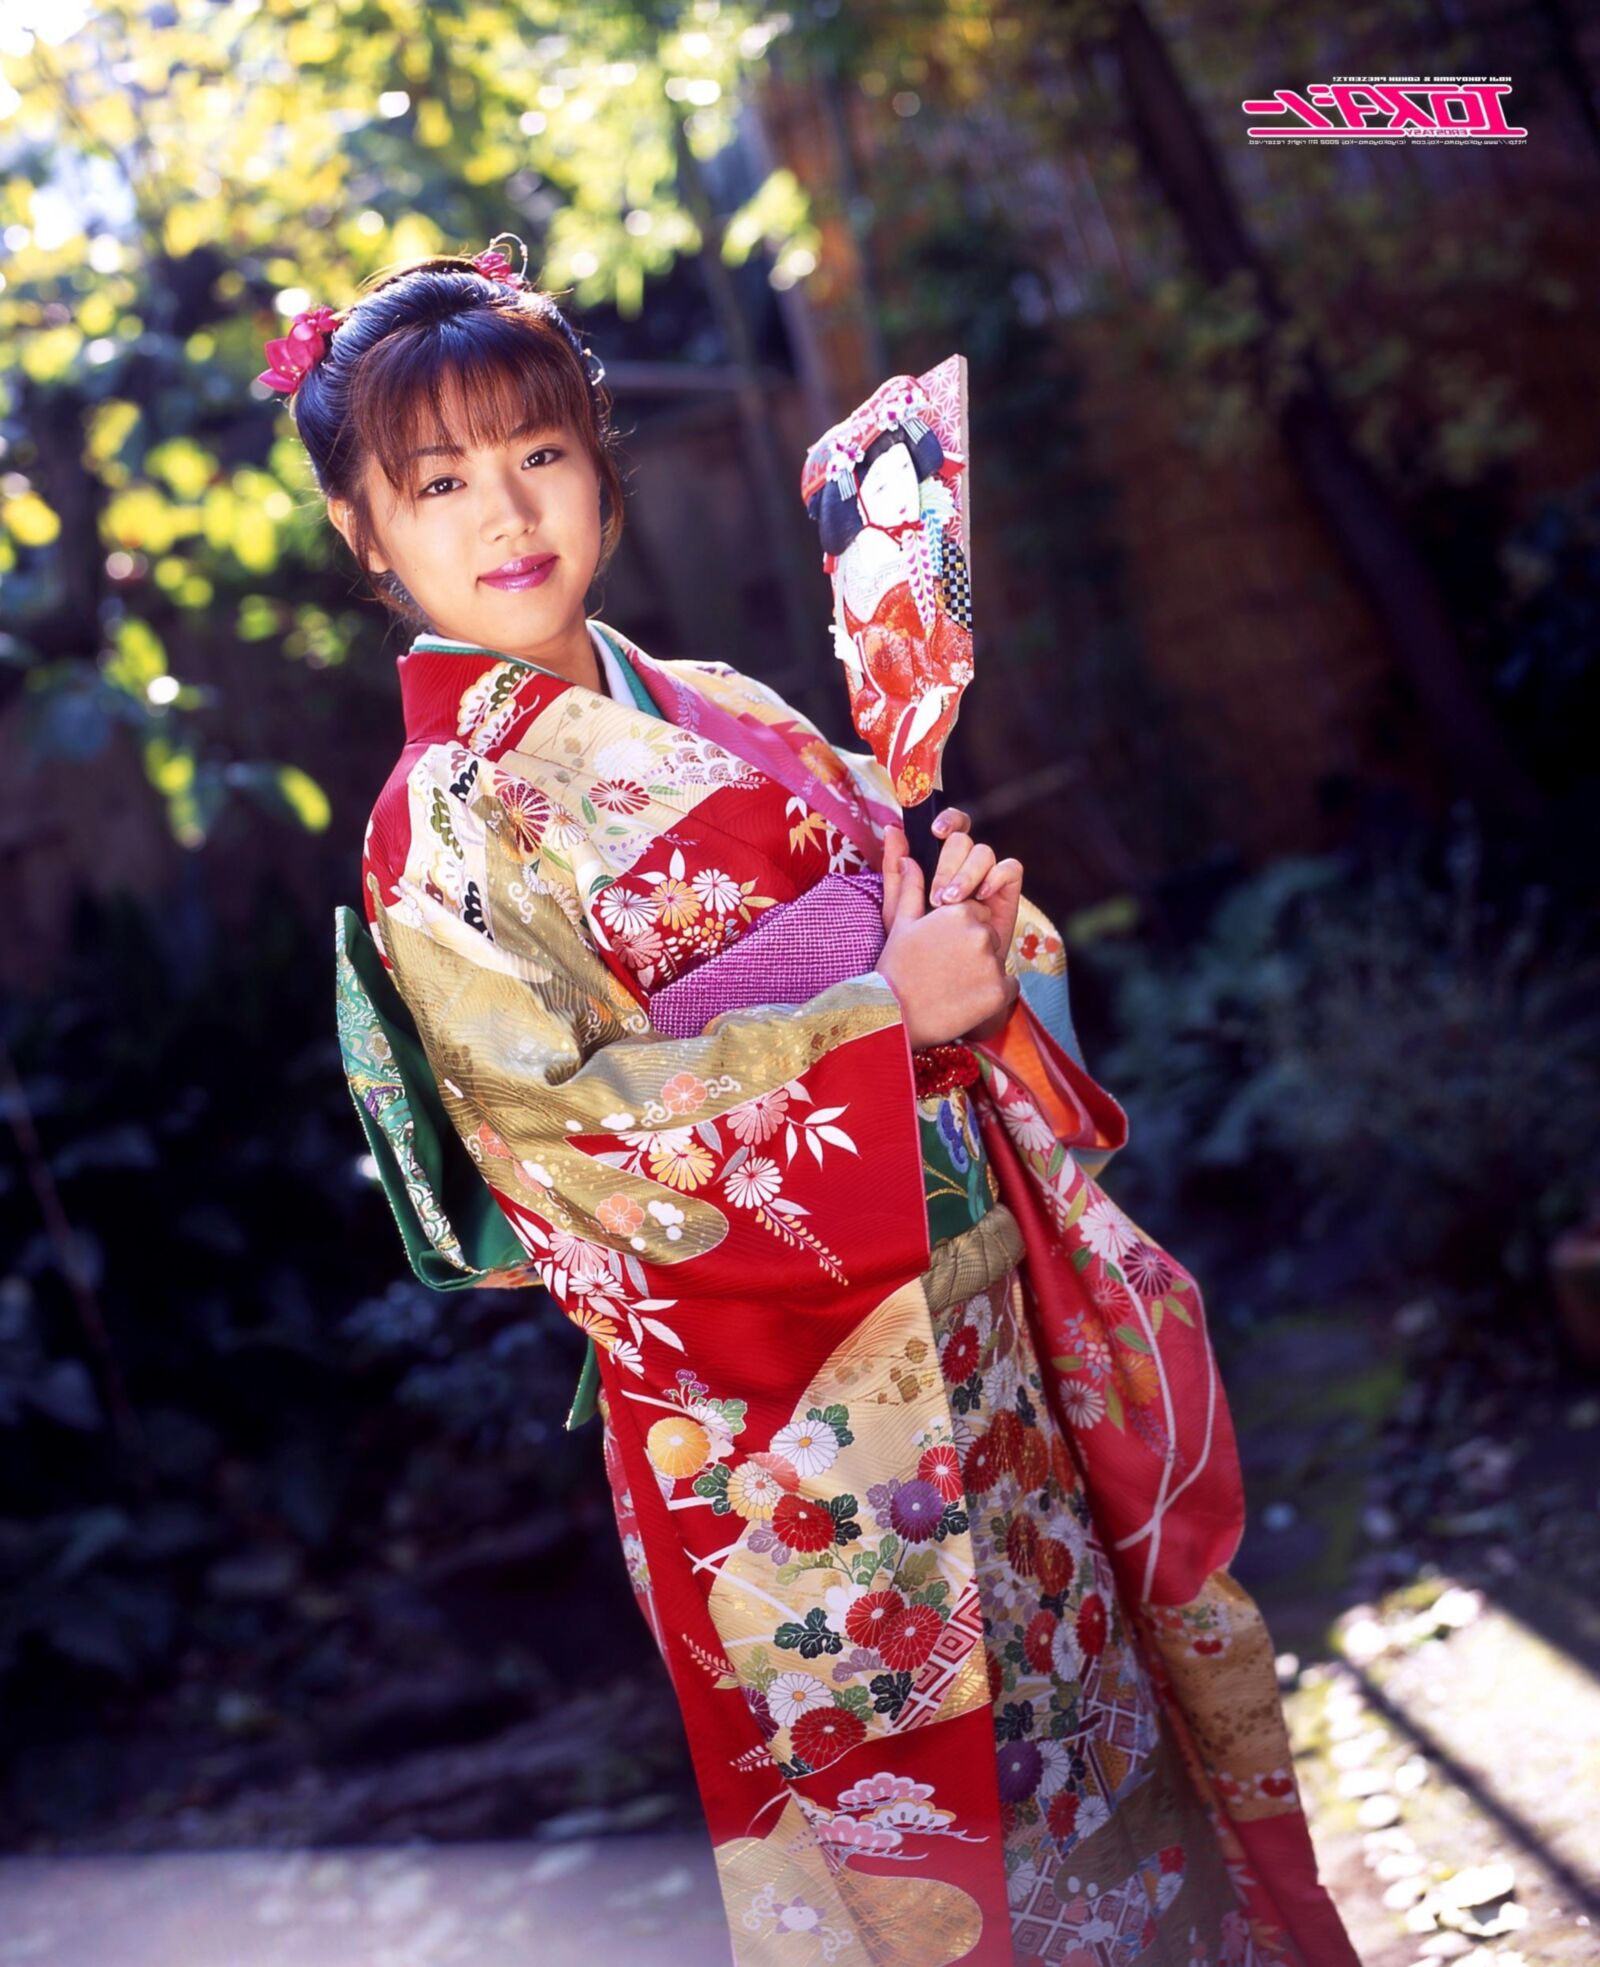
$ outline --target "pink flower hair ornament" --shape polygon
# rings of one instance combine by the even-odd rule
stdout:
[[[258,376],[257,380],[286,395],[292,395],[304,378],[327,351],[327,339],[337,325],[336,310],[324,304],[301,312],[295,316],[287,335],[267,342],[264,351],[270,366]]]

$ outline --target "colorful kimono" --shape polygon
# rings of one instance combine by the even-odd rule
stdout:
[[[894,991],[850,939],[794,942],[804,993],[786,997],[741,959],[776,950],[818,896],[880,890],[882,832],[899,811],[872,755],[839,752],[766,686],[719,662],[657,662],[601,622],[589,625],[621,701],[490,650],[423,637],[399,660],[406,746],[371,815],[362,862],[368,929],[340,910],[340,1029],[349,1083],[415,1269],[432,1284],[541,1284],[592,1343],[604,1458],[630,1581],[681,1706],[738,1963],[1012,1963],[1352,1966],[1356,1958],[1317,1877],[1260,1614],[1228,1573],[1244,1511],[1235,1444],[1195,1281],[1119,1209],[1095,1179],[1127,1135],[1124,1112],[1085,1072],[1069,1015],[1062,939],[1025,897],[1007,961],[1022,994],[995,1042],[913,1055]],[[721,965],[731,1007],[660,1030],[657,1011]]]

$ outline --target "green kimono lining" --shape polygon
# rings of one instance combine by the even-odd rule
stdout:
[[[528,1258],[446,1113],[413,1019],[384,963],[363,916],[345,905],[335,909],[339,1036],[347,1083],[413,1273],[428,1288],[443,1291],[476,1287],[493,1274],[526,1266]],[[585,1356],[564,1427],[575,1430],[595,1413],[599,1378],[595,1342],[586,1337]],[[607,638],[639,711],[660,719],[661,714],[621,650]],[[426,647],[470,649],[474,646],[426,637]]]

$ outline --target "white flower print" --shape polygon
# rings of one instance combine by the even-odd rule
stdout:
[[[738,1140],[748,1144],[758,1144],[777,1132],[786,1122],[790,1097],[786,1088],[777,1087],[729,1109],[722,1118]]]
[[[865,1584],[850,1583],[831,1587],[824,1592],[824,1603],[830,1622],[836,1629],[843,1631],[846,1618],[851,1607],[857,1600],[867,1594],[868,1588]]]
[[[1039,1881],[1040,1873],[1033,1861],[1025,1859],[1012,1874],[1008,1881],[1008,1900],[1011,1908],[1020,1908],[1027,1903]]]
[[[837,1457],[840,1445],[837,1433],[825,1421],[792,1422],[774,1435],[771,1444],[772,1451],[785,1457],[803,1477],[818,1474],[831,1466]]]
[[[807,1672],[791,1671],[777,1675],[767,1690],[768,1708],[780,1726],[790,1726],[804,1715],[818,1708],[833,1705],[833,1696],[827,1685]]]
[[[597,749],[593,756],[593,769],[598,779],[633,779],[646,782],[657,775],[655,756],[650,746],[638,739],[619,739]]]
[[[1052,1796],[1062,1788],[1070,1774],[1070,1754],[1064,1742],[1052,1737],[1036,1738],[1041,1757],[1042,1773],[1036,1794],[1042,1799]]]
[[[1103,1826],[1109,1819],[1109,1807],[1104,1799],[1097,1794],[1083,1793],[1074,1825],[1075,1841],[1080,1842]]]
[[[776,1163],[766,1157],[752,1157],[725,1175],[724,1184],[731,1201],[738,1207],[753,1208],[769,1203],[780,1192],[782,1177]]]
[[[1068,1508],[1055,1508],[1044,1523],[1045,1534],[1064,1545],[1072,1554],[1075,1562],[1080,1562],[1088,1550],[1089,1538],[1087,1529]]]
[[[786,1492],[776,1475],[770,1470],[753,1461],[746,1461],[735,1470],[728,1483],[727,1496],[731,1507],[742,1519],[768,1522]]]
[[[652,896],[619,880],[608,885],[600,894],[596,904],[597,910],[607,927],[624,936],[640,936],[654,924],[658,905]]]
[[[1080,1221],[1079,1228],[1084,1242],[1105,1261],[1115,1262],[1138,1241],[1137,1234],[1128,1218],[1109,1197],[1102,1195],[1088,1207]]]
[[[708,868],[692,876],[691,884],[704,906],[710,911],[720,914],[729,913],[738,906],[742,892],[740,886],[730,875],[719,869]]]
[[[1026,1112],[1008,1108],[1005,1115],[1008,1130],[1021,1148],[1047,1153],[1054,1144],[1055,1136],[1051,1126],[1034,1107]]]
[[[1021,1371],[1014,1353],[992,1364],[983,1381],[984,1398],[987,1405],[994,1409],[1011,1407],[1021,1383]]]
[[[1058,1622],[1051,1640],[1052,1671],[1063,1681],[1073,1683],[1079,1679],[1083,1668],[1083,1653],[1077,1637],[1075,1620],[1063,1619]]]
[[[1069,1422],[1075,1426],[1090,1427],[1105,1417],[1106,1405],[1101,1389],[1077,1380],[1067,1379],[1061,1383],[1061,1395],[1063,1410]]]
[[[687,1411],[706,1430],[709,1440],[708,1459],[720,1460],[731,1452],[733,1447],[733,1436],[725,1416],[721,1409],[704,1400],[695,1400],[688,1405]]]

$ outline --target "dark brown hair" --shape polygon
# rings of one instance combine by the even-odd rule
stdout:
[[[351,550],[381,604],[403,618],[413,614],[403,588],[369,573],[376,534],[363,487],[369,457],[398,492],[409,482],[406,458],[413,448],[448,441],[474,446],[504,442],[523,427],[566,427],[582,441],[599,477],[602,501],[601,545],[594,578],[602,576],[621,541],[624,496],[609,392],[590,376],[590,363],[578,337],[548,293],[485,276],[467,257],[445,256],[386,270],[370,278],[356,300],[338,313],[325,353],[289,398],[292,415],[324,496],[346,499],[353,510]],[[456,417],[447,423],[445,400],[455,403]]]

